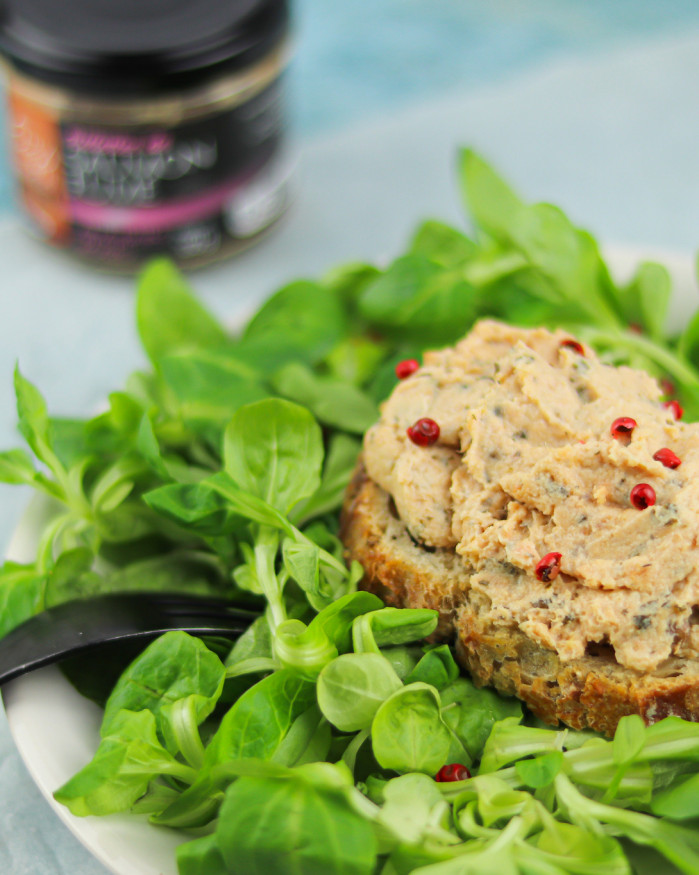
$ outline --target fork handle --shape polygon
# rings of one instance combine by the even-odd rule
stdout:
[[[37,614],[14,629],[0,641],[0,685],[30,671],[59,661],[67,657],[108,644],[142,641],[147,642],[168,631],[179,630],[198,636],[213,636],[237,639],[260,614],[243,606],[215,599],[176,594],[148,593],[108,594],[62,603]]]

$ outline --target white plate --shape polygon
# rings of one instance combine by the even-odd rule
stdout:
[[[102,712],[94,703],[82,697],[54,666],[32,672],[4,686],[2,695],[11,733],[24,763],[44,797],[65,824],[104,866],[115,875],[177,875],[175,847],[186,839],[174,831],[153,826],[144,818],[124,815],[78,818],[53,799],[53,792],[91,759],[99,743],[99,730]],[[26,562],[34,559],[37,536],[46,520],[46,503],[39,498],[30,504],[13,536],[8,549],[8,558]]]
[[[67,826],[106,868],[116,875],[177,875],[174,850],[184,838],[169,830],[152,826],[145,819],[123,816],[76,818],[53,799],[53,792],[93,757],[99,741],[100,709],[79,695],[54,667],[32,673],[6,685],[2,693],[10,727],[15,743],[32,777],[50,805]],[[667,252],[641,253],[637,250],[614,248],[605,253],[620,280],[630,275],[640,257],[653,258],[667,265],[673,276],[675,288],[669,323],[672,330],[680,329],[685,318],[699,306],[693,263],[689,257]],[[9,557],[19,561],[30,561],[33,557],[37,536],[43,524],[41,504],[33,503],[20,523],[10,544]]]

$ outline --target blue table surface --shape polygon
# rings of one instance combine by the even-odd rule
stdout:
[[[530,196],[556,199],[600,233],[633,244],[689,251],[699,244],[699,113],[699,4],[694,0],[531,0],[352,0],[296,0],[293,53],[289,76],[292,120],[308,182],[296,222],[308,221],[318,234],[314,254],[296,260],[292,226],[286,243],[271,243],[267,253],[287,253],[288,264],[260,266],[263,256],[253,255],[237,269],[259,291],[284,278],[283,269],[314,271],[349,253],[370,259],[394,253],[406,228],[427,208],[451,209],[448,174],[431,169],[446,159],[456,139],[467,136],[495,159]],[[0,157],[0,254],[3,273],[0,360],[0,448],[17,445],[10,375],[15,358],[45,390],[54,413],[86,414],[120,374],[118,362],[131,369],[136,347],[117,280],[104,279],[106,292],[80,298],[83,273],[55,288],[64,263],[36,242],[21,242],[12,195],[11,174],[4,139]],[[4,716],[0,713],[0,872],[18,875],[104,875],[105,871],[61,824],[35,788],[15,750]],[[6,544],[27,496],[22,490],[0,487],[0,543]],[[224,316],[231,300],[221,291],[229,275],[224,266],[199,274],[207,302]],[[322,197],[334,191],[346,215],[334,217]],[[351,176],[361,170],[373,187],[354,194]],[[325,177],[341,165],[347,170],[347,182]],[[395,160],[374,166],[390,147]],[[412,190],[402,191],[409,173]]]

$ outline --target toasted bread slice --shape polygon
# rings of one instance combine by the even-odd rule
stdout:
[[[612,735],[621,716],[637,713],[649,724],[671,715],[699,722],[699,660],[670,658],[648,674],[621,665],[614,659],[613,648],[591,644],[585,657],[563,662],[555,651],[544,648],[527,637],[516,625],[496,625],[487,620],[488,597],[470,590],[468,570],[454,550],[425,547],[415,542],[398,516],[390,496],[369,478],[360,462],[350,485],[342,513],[341,534],[348,558],[361,562],[365,570],[362,587],[379,595],[386,604],[401,607],[437,609],[441,615],[436,636],[454,644],[457,657],[479,686],[490,685],[503,693],[518,696],[539,718],[552,725],[563,723],[576,729],[588,728]]]

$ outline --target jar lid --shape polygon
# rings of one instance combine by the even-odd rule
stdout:
[[[80,92],[120,95],[150,93],[196,85],[216,73],[243,68],[261,57],[283,37],[288,25],[288,0],[62,0],[0,0],[0,51],[20,70],[45,82],[71,87]]]

